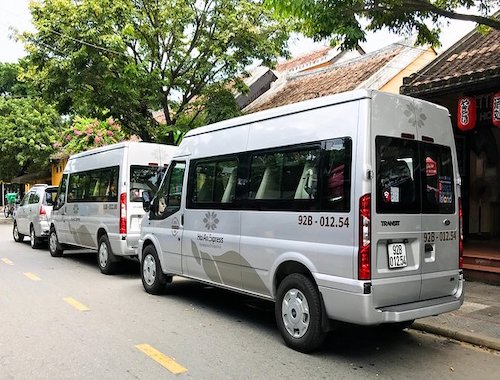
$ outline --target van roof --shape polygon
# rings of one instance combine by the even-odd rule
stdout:
[[[274,108],[226,120],[216,123],[190,130],[183,139],[219,130],[236,127],[247,124],[299,112],[357,100],[372,98],[375,93],[383,93],[384,95],[405,98],[410,98],[409,96],[395,94],[369,89],[360,89],[304,101]],[[418,102],[433,104],[419,99],[411,98],[420,101]],[[438,107],[449,112],[446,108],[438,105]]]
[[[342,103],[367,98],[371,98],[373,90],[361,89],[318,98],[282,106],[242,116],[201,127],[195,129],[188,132],[184,138],[188,138],[194,136],[222,129],[235,127],[246,124],[302,111],[316,108],[320,108],[334,104]]]
[[[70,160],[77,158],[84,157],[88,155],[92,155],[98,153],[113,150],[120,149],[133,145],[142,144],[161,145],[165,146],[165,144],[148,143],[144,142],[130,141],[125,141],[117,143],[104,146],[92,149],[82,152],[71,155]]]

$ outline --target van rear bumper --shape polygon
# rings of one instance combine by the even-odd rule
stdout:
[[[440,314],[458,309],[462,305],[464,298],[463,290],[464,288],[464,280],[460,278],[456,293],[448,296],[426,300],[403,304],[383,307],[375,307],[373,301],[373,295],[335,289],[320,285],[319,289],[322,295],[327,315],[331,319],[363,325],[375,325],[384,323],[399,322],[411,320]]]

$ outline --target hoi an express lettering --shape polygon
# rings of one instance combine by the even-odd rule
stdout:
[[[224,242],[224,238],[222,237],[215,236],[211,234],[197,234],[197,240],[211,243],[216,243],[221,244]]]

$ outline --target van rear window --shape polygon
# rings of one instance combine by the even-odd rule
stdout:
[[[455,209],[454,204],[454,187],[451,149],[445,146],[391,137],[376,136],[376,168],[377,194],[376,205],[378,213],[453,213]]]
[[[147,190],[154,194],[156,193],[161,182],[164,173],[159,166],[146,166],[132,165],[130,168],[130,202],[142,202],[142,194],[144,190]]]

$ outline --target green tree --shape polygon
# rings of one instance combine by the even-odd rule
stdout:
[[[48,168],[50,155],[54,152],[53,144],[58,139],[61,132],[61,120],[60,116],[54,107],[39,99],[25,98],[14,98],[0,97],[0,154],[2,158],[0,162],[0,180],[8,182],[14,177],[31,172],[36,172]]]
[[[240,76],[248,65],[256,61],[272,66],[278,56],[286,55],[287,28],[272,18],[272,12],[253,0],[46,0],[30,3],[31,11],[37,32],[23,35],[30,62],[29,74],[35,79],[46,98],[56,100],[62,113],[84,114],[101,119],[111,116],[122,124],[129,133],[138,135],[147,142],[157,137],[157,123],[152,119],[151,111],[162,109],[165,115],[167,142],[174,143],[174,132],[192,128],[203,111],[209,90],[214,85],[232,83],[241,86]]]
[[[13,96],[18,97],[23,96],[23,97],[33,93],[33,89],[30,82],[24,81],[20,79],[23,71],[23,67],[25,64],[22,60],[21,63],[0,63],[0,96]]]
[[[333,0],[265,0],[268,6],[274,9],[284,17],[290,17],[295,23],[295,27],[306,35],[317,40],[331,38],[333,43],[340,43],[342,48],[347,49],[354,48],[358,43],[366,40],[366,32],[359,21],[361,17],[369,21],[367,30],[375,31],[386,27],[391,31],[397,33],[407,33],[418,32],[417,43],[422,44],[430,43],[434,46],[439,46],[440,24],[441,18],[472,21],[490,28],[500,29],[500,20],[486,15],[500,5],[500,0]],[[468,9],[477,8],[477,14],[460,13],[458,9],[464,7]]]

